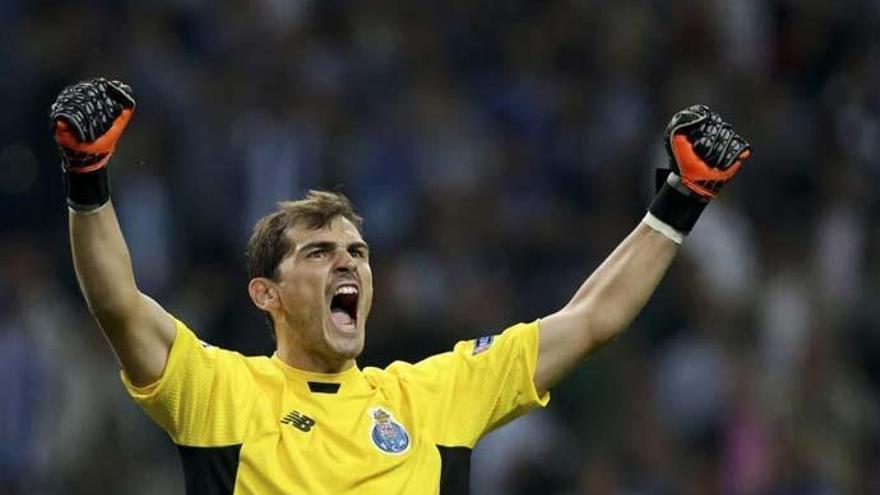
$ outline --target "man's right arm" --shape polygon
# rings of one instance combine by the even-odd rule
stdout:
[[[119,139],[134,111],[135,102],[131,88],[120,82],[98,78],[71,85],[61,92],[50,110],[50,121],[60,153],[66,187],[72,255],[79,283],[89,308],[113,348],[120,363],[134,386],[145,386],[153,383],[162,376],[177,331],[173,318],[154,301],[139,291],[135,282],[129,254],[111,202],[107,165]]]
[[[69,215],[69,226],[73,260],[80,287],[90,310],[112,347],[120,363],[132,383],[137,386],[146,386],[161,378],[176,332],[173,318],[153,300],[138,290],[135,281],[129,254],[112,205],[108,202],[98,210],[87,212],[78,212],[71,209]]]

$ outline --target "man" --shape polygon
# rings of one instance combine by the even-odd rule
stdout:
[[[373,296],[368,247],[362,237],[360,220],[344,195],[313,191],[303,200],[280,204],[280,210],[258,221],[249,244],[250,298],[272,324],[278,348],[272,357],[248,357],[201,343],[188,327],[138,290],[125,244],[110,199],[107,164],[136,106],[131,88],[117,81],[94,79],[65,88],[51,108],[50,116],[64,167],[73,258],[79,283],[90,309],[117,355],[127,391],[180,447],[188,493],[203,494],[317,494],[466,493],[470,450],[482,435],[534,407],[547,405],[550,389],[573,367],[611,340],[631,322],[655,288],[705,206],[735,174],[750,153],[748,143],[705,106],[694,106],[675,114],[666,130],[666,142],[672,167],[644,219],[585,282],[563,308],[534,322],[514,325],[499,334],[456,344],[454,350],[414,364],[397,362],[384,369],[357,367]]]

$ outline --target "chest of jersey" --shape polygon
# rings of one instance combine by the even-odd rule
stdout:
[[[419,428],[419,409],[380,389],[316,391],[299,386],[286,386],[283,394],[258,397],[251,415],[248,439],[241,447],[235,494],[342,494],[439,493],[441,456],[429,433]]]

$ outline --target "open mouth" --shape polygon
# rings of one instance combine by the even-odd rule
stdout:
[[[351,284],[339,285],[334,293],[330,305],[330,311],[331,319],[338,329],[346,331],[352,331],[356,328],[359,293],[358,286]]]

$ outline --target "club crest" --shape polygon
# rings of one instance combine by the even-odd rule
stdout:
[[[394,421],[393,417],[381,408],[375,408],[370,413],[374,422],[371,432],[371,439],[375,446],[383,452],[390,454],[401,454],[407,450],[410,442],[408,434],[402,425]]]

